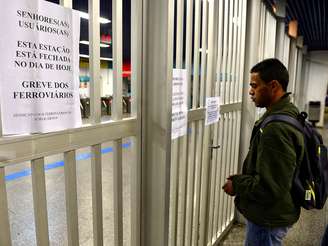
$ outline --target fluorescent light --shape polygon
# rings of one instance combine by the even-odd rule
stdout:
[[[89,14],[81,11],[78,11],[81,18],[86,19],[88,20],[89,18]],[[99,21],[101,24],[106,24],[111,23],[111,21],[105,18],[101,17],[100,16]]]
[[[108,48],[110,46],[108,44],[100,43],[100,47],[104,48]],[[89,45],[89,41],[83,40],[82,41],[81,39],[80,44]]]
[[[200,47],[199,52],[202,52],[202,48],[201,49]],[[206,48],[206,53],[208,53],[208,50]]]
[[[111,58],[100,57],[100,60],[113,61],[113,59]],[[85,58],[89,58],[89,55],[79,54],[79,57]]]

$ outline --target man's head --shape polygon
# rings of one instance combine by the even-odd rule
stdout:
[[[251,70],[251,77],[249,94],[257,107],[269,107],[280,99],[286,92],[288,84],[289,78],[288,72],[286,68],[278,59],[273,58],[264,60],[254,66]]]

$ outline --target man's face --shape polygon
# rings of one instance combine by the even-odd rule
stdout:
[[[270,105],[272,98],[272,91],[270,85],[270,83],[266,84],[265,83],[260,77],[258,73],[251,73],[251,77],[249,93],[253,102],[254,102],[256,107],[261,107],[259,108],[267,107]]]

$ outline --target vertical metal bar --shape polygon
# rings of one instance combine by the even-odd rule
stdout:
[[[184,239],[185,219],[185,215],[186,209],[185,211],[186,199],[186,193],[187,171],[187,136],[183,136],[180,142],[179,153],[180,151],[179,170],[179,176],[178,195],[178,199],[177,230],[177,236],[176,245],[183,245],[184,243]]]
[[[176,20],[177,18],[176,35],[176,68],[182,68],[183,66],[183,44],[184,24],[184,0],[176,0],[177,4],[177,13]]]
[[[131,117],[137,117],[141,107],[141,90],[142,82],[141,84],[142,76],[142,30],[143,32],[142,25],[142,18],[143,4],[142,0],[135,0],[131,2],[131,70],[132,68],[131,75]]]
[[[225,144],[226,144],[225,140],[227,133],[226,129],[226,125],[225,114],[223,114],[222,116],[221,114],[221,119],[222,129],[220,138],[221,144],[221,149],[220,147],[221,153],[221,157],[219,161],[220,161],[221,165],[220,171],[221,187],[225,182],[226,179],[225,172],[226,163],[224,162],[225,152],[226,147]],[[223,219],[224,213],[223,215],[224,205],[224,201],[226,194],[220,189],[219,209],[218,226],[218,234],[222,234],[221,233],[223,230]]]
[[[174,154],[178,155],[177,161],[178,169],[178,175],[177,198],[177,207],[176,236],[176,245],[183,245],[183,239],[185,211],[185,205],[186,171],[186,160],[187,140],[187,136],[183,136],[183,137],[173,141]],[[183,60],[183,50],[184,44],[183,40],[184,32],[184,0],[177,0],[177,13],[176,17],[177,21],[176,34],[176,68],[182,69],[184,67]]]
[[[230,168],[229,175],[233,175],[234,174],[235,158],[236,149],[239,147],[239,143],[236,142],[236,111],[232,111],[230,114],[231,116],[231,120],[230,122],[232,130],[231,143],[230,163]],[[231,213],[233,213],[234,212],[233,207],[233,200],[230,196],[229,205],[229,211],[228,213],[230,222],[233,218],[230,217]]]
[[[211,242],[212,244],[213,233],[213,229],[214,211],[215,203],[216,203],[215,199],[215,195],[217,178],[216,174],[217,172],[218,165],[216,157],[217,157],[217,151],[218,150],[214,149],[209,151],[213,152],[209,154],[212,156],[211,160],[210,180],[210,184],[209,188],[210,190],[209,195],[208,214],[208,221],[207,240],[207,244]],[[218,131],[217,127],[213,126],[215,127],[213,137],[212,143],[213,145],[217,145],[217,139]]]
[[[237,42],[238,38],[238,0],[234,0],[233,23],[233,48],[232,67],[232,88],[230,94],[230,100],[232,103],[236,102],[236,96],[237,87],[236,89],[237,79],[237,61],[236,57],[238,57],[238,46]]]
[[[223,132],[224,132],[222,148],[222,160],[221,162],[223,166],[221,179],[225,182],[227,175],[227,168],[228,170],[227,163],[227,151],[228,145],[227,147],[228,137],[228,117],[226,112],[223,116],[222,114],[223,124]],[[221,203],[220,204],[220,210],[221,214],[220,223],[221,233],[225,228],[226,206],[226,204],[227,196],[225,193],[222,198],[223,198]]]
[[[196,141],[195,164],[195,173],[194,190],[194,194],[193,215],[192,236],[192,244],[193,246],[197,246],[198,245],[199,233],[199,220],[200,196],[201,178],[202,160],[203,132],[203,121],[198,121],[197,124],[196,133],[197,131],[196,135],[197,143]]]
[[[169,246],[175,246],[177,233],[177,206],[178,200],[177,201],[178,192],[177,194],[178,186],[179,168],[178,147],[179,147],[178,143],[178,139],[176,139],[171,141],[171,155],[170,186],[170,201],[169,210],[170,208],[169,215],[169,231],[168,240]],[[177,32],[175,48],[176,46],[176,59],[175,57],[176,66],[177,68],[178,60],[178,46],[181,51],[180,39],[181,39]],[[174,19],[175,5],[176,0],[173,0],[171,8],[172,14]],[[172,36],[172,49],[174,46],[174,41]],[[177,22],[177,28],[181,28],[181,23],[180,26]],[[169,26],[173,28],[174,20],[172,26]],[[180,61],[181,64],[180,69],[182,65],[182,61]],[[173,32],[174,28],[172,31]]]
[[[204,132],[203,153],[202,160],[203,166],[201,180],[201,193],[200,216],[199,241],[199,245],[205,245],[205,241],[207,238],[207,225],[208,217],[207,208],[208,200],[209,178],[208,180],[210,164],[209,155],[209,149],[211,138],[211,126],[205,126]],[[204,1],[205,14],[206,18],[205,19],[205,24],[208,18],[208,29],[206,23],[206,28],[203,29],[203,42],[205,45],[208,41],[208,51],[207,60],[205,96],[209,98],[212,94],[213,82],[213,71],[215,67],[215,28],[215,12],[214,1]],[[202,52],[204,52],[204,48],[202,48]],[[207,16],[207,12],[209,13]]]
[[[34,212],[35,220],[36,234],[37,246],[45,246],[49,245],[48,217],[47,212],[46,189],[45,181],[44,164],[44,158],[40,158],[31,161],[32,178],[33,196]]]
[[[131,195],[131,202],[130,206],[131,214],[131,246],[141,246],[141,231],[140,227],[141,223],[141,160],[142,157],[141,138],[142,123],[141,118],[141,109],[142,75],[142,37],[143,0],[135,0],[131,2],[131,73],[132,71],[131,80],[131,116],[137,118],[137,135],[131,138],[132,140],[132,148],[134,161],[130,171],[131,183],[130,181]]]
[[[267,13],[266,8],[263,2],[261,2],[261,24],[260,41],[260,60],[261,60],[265,58],[265,43],[266,25],[266,17]]]
[[[70,246],[79,245],[79,239],[78,216],[77,193],[76,163],[75,151],[69,151],[64,153],[64,159],[65,189],[66,211],[67,226],[68,244]]]
[[[113,95],[113,119],[118,120],[122,119],[122,52],[122,44],[123,46],[122,37],[123,33],[122,22],[122,0],[113,0],[112,4],[113,28]],[[114,160],[113,164],[114,166],[114,225],[114,241],[115,245],[119,246],[123,246],[123,212],[122,179],[122,140],[120,139],[113,142],[114,147],[114,152],[113,150]]]
[[[113,118],[114,120],[118,120],[122,119],[122,79],[122,44],[123,46],[122,37],[123,33],[122,22],[122,0],[112,0],[112,12],[113,44],[113,102],[112,106]]]
[[[303,95],[302,89],[304,86],[302,83],[302,77],[301,77],[303,58],[302,50],[301,49],[297,49],[297,63],[296,76],[297,86],[297,90],[295,94],[296,98],[295,103],[298,108],[300,108],[304,105],[301,104],[301,98],[304,98],[304,93]]]
[[[144,35],[143,50],[144,57],[143,82],[145,86],[144,95],[147,100],[143,101],[143,142],[144,155],[142,159],[143,190],[142,195],[142,246],[165,246],[169,245],[170,195],[170,191],[171,151],[171,137],[172,85],[173,52],[174,48],[173,43],[174,17],[174,0],[162,1],[156,1],[148,0],[145,8]]]
[[[207,240],[206,238],[207,243],[212,244],[213,233],[214,209],[216,201],[215,193],[217,178],[216,174],[217,166],[217,157],[218,149],[212,149],[214,150],[209,149],[211,158],[210,159],[210,168],[211,168],[209,176],[210,176],[209,189],[210,193],[209,194],[207,209],[207,225],[206,234]],[[213,45],[211,46],[213,47],[208,50],[213,54],[209,54],[209,60],[211,55],[213,56],[212,60],[212,64],[210,72],[212,76],[211,82],[211,87],[212,87],[211,91],[210,96],[216,96],[218,95],[216,79],[217,78],[217,74],[218,50],[217,36],[219,23],[218,9],[219,5],[218,1],[212,1],[214,2],[209,6],[213,8],[213,29],[209,30],[213,32],[212,44],[211,42],[208,43]],[[218,124],[220,123],[216,123],[211,126],[211,131],[210,135],[211,139],[210,142],[214,145],[218,144],[217,138],[218,132]]]
[[[222,134],[223,134],[222,129],[223,129],[222,124],[222,120],[220,120],[217,138],[217,143],[220,147],[221,146],[219,150],[218,151],[215,161],[216,165],[217,165],[216,174],[215,174],[217,178],[216,180],[215,189],[215,203],[214,207],[213,224],[213,229],[212,233],[213,237],[218,237],[219,235],[218,223],[220,214],[219,213],[220,209],[219,208],[220,201],[222,198],[221,194],[222,190],[222,188],[221,190],[222,184],[220,183],[224,182],[224,178],[222,181],[222,164],[221,160],[222,156]]]
[[[92,180],[92,197],[93,219],[93,240],[95,246],[103,246],[103,223],[102,200],[102,174],[101,151],[101,146],[102,145],[98,144],[91,147],[91,158]]]
[[[236,174],[237,172],[236,166],[237,168],[238,166],[238,162],[239,144],[238,133],[240,132],[240,128],[238,128],[238,117],[239,113],[238,111],[234,111],[233,114],[233,139],[234,145],[232,146],[236,146],[233,150],[232,160],[233,166],[232,164],[231,174]],[[230,214],[231,212],[231,216],[230,220],[233,220],[235,211],[233,203],[233,199],[231,199],[231,209]]]
[[[201,56],[201,74],[200,93],[200,106],[204,108],[205,102],[205,88],[206,78],[207,58],[206,60],[207,54],[207,42],[208,36],[207,38],[208,24],[208,10],[207,5],[208,7],[208,2],[207,0],[203,0],[202,3],[203,8],[202,11],[202,29]]]
[[[236,129],[237,129],[236,136],[236,142],[239,143],[240,141],[240,137],[241,133],[240,129],[241,123],[241,111],[237,111],[236,122],[236,126],[237,124]],[[239,151],[236,151],[236,153],[234,157],[235,157],[235,164],[234,168],[233,173],[237,173],[238,171],[238,163],[239,155]]]
[[[258,60],[262,60],[263,58],[263,35],[264,37],[263,28],[263,14],[264,16],[262,2],[260,2],[259,15],[259,31],[258,48]]]
[[[11,240],[10,227],[8,211],[7,194],[6,190],[5,175],[5,168],[1,166],[0,171],[0,219],[1,223],[0,236],[0,245],[12,246],[11,245]]]
[[[171,146],[172,150],[171,155],[171,173],[170,196],[170,222],[169,231],[170,229],[169,236],[169,246],[175,246],[178,236],[178,206],[179,202],[178,200],[179,192],[178,194],[179,186],[179,139],[173,139]],[[183,39],[182,33],[183,27],[183,21],[181,16],[181,11],[184,12],[182,7],[183,3],[182,0],[175,0],[177,7],[177,13],[176,17],[177,22],[176,27],[176,41],[175,45],[176,51],[175,63],[175,67],[182,69],[182,51],[183,43],[182,45]]]
[[[275,53],[275,57],[281,60],[282,61],[284,61],[284,47],[285,29],[285,23],[284,18],[278,18],[277,21],[276,40]]]
[[[186,207],[185,228],[185,233],[184,231],[185,238],[184,245],[187,246],[191,245],[192,237],[193,207],[194,188],[195,166],[195,158],[196,136],[196,123],[192,122],[190,127],[191,129],[190,137],[188,139],[188,168],[187,181],[186,202]]]
[[[192,246],[197,245],[198,239],[199,213],[200,182],[200,173],[202,153],[201,154],[202,138],[202,134],[198,134],[202,129],[202,123],[203,122],[199,121],[192,124],[192,136],[196,146],[195,157],[195,164],[193,191],[193,201],[192,208],[193,206],[192,215],[191,242],[189,245],[187,244],[188,240],[185,241],[185,246],[194,245]],[[200,42],[201,8],[201,0],[195,0],[195,10],[194,17],[195,15],[194,26],[194,58],[193,75],[193,99],[192,106],[194,109],[198,107],[199,104],[200,94],[199,90],[200,86],[199,68],[200,66],[200,52],[199,54],[200,46]]]
[[[199,50],[200,48],[200,38],[201,10],[201,0],[195,0],[195,7],[194,34],[194,53],[193,80],[193,100],[192,104],[194,109],[198,106],[200,97],[199,92],[200,85],[199,82],[199,76],[200,56]]]
[[[185,246],[189,246],[193,244],[191,243],[192,239],[192,233],[193,211],[193,200],[194,196],[195,166],[195,154],[196,126],[195,122],[191,122],[191,136],[189,137],[188,158],[188,169],[187,188],[186,209],[185,235],[185,239],[184,244]]]
[[[224,6],[224,10],[223,17],[224,15],[223,39],[223,51],[222,70],[222,81],[221,83],[222,87],[220,91],[221,99],[222,103],[225,104],[227,103],[226,97],[226,93],[227,73],[227,66],[228,46],[227,42],[228,32],[228,17],[229,15],[228,2],[226,1],[223,2]]]
[[[238,90],[238,101],[242,101],[243,91],[244,72],[245,66],[245,58],[246,34],[246,26],[247,6],[247,0],[239,0],[242,1],[242,6],[241,23],[241,56],[239,60],[242,61],[240,66],[239,75],[239,80],[240,80],[238,84],[239,85]]]
[[[223,26],[223,1],[219,1],[218,6],[218,21],[217,44],[217,52],[216,75],[216,81],[215,96],[219,96],[221,92],[222,75],[221,70],[222,66],[223,38],[222,34]],[[221,189],[219,184],[221,180],[220,174],[221,154],[221,148],[217,151],[215,151],[215,155],[213,157],[213,165],[216,165],[216,171],[215,175],[216,179],[214,183],[215,188],[214,197],[214,207],[213,205],[214,212],[213,216],[212,229],[213,230],[209,229],[209,234],[211,231],[212,242],[215,236],[216,238],[218,215],[218,208],[219,200],[218,193]],[[219,123],[215,124],[214,135],[214,144],[222,146],[221,136],[222,134],[222,123],[220,120]]]
[[[170,239],[170,244],[171,246],[175,245],[180,236],[181,231],[182,230],[178,228],[181,227],[179,220],[179,198],[180,200],[179,191],[181,186],[181,182],[180,175],[184,175],[181,173],[179,149],[179,139],[172,140],[172,153],[171,157],[172,161],[171,178],[171,182],[170,197],[171,195],[170,204],[170,231],[169,235]],[[177,25],[176,26],[176,45],[175,43],[176,50],[175,67],[181,69],[182,69],[183,65],[183,18],[184,4],[183,0],[176,0],[177,7],[176,14]],[[183,161],[181,163],[183,166]]]
[[[284,49],[284,61],[286,62],[286,66],[288,69],[289,60],[290,52],[291,42],[291,38],[287,35],[289,34],[285,34]]]
[[[123,244],[123,194],[122,196],[123,191],[122,182],[123,184],[122,167],[122,140],[120,139],[115,141],[114,140],[113,146],[114,160],[113,164],[114,164],[113,172],[114,186],[113,184],[114,190],[113,192],[114,196],[114,244],[118,246],[122,246]]]
[[[210,240],[214,241],[218,231],[219,207],[220,200],[219,195],[221,185],[220,184],[221,180],[220,171],[220,167],[222,155],[222,120],[217,124],[215,125],[214,134],[214,145],[220,145],[221,147],[213,156],[213,161],[212,165],[216,165],[215,180],[212,185],[214,186],[214,193],[213,197],[214,201],[212,217],[213,217],[208,231],[209,239]],[[216,75],[217,73],[216,84],[215,95],[221,95],[221,100],[223,103],[224,99],[222,96],[224,92],[225,84],[224,80],[225,76],[223,71],[224,55],[225,44],[224,43],[225,39],[223,38],[226,36],[223,32],[224,28],[224,1],[219,1],[218,6],[218,21],[217,44],[217,58]],[[211,218],[211,215],[208,217]]]
[[[131,171],[130,169],[131,176],[130,187],[131,193],[130,191],[131,201],[130,205],[131,215],[131,246],[140,246],[141,240],[141,231],[140,227],[141,223],[141,169],[141,132],[140,130],[136,137],[132,137],[132,149],[133,153],[132,155],[135,161],[132,162]]]
[[[68,8],[72,9],[72,0],[60,0],[60,5]]]
[[[242,50],[242,47],[245,42],[245,39],[242,38],[243,27],[242,22],[243,21],[242,17],[243,9],[242,10],[243,4],[243,0],[238,0],[238,36],[237,47],[238,51],[237,56],[236,81],[235,102],[240,102],[240,98],[239,96],[240,92],[239,88],[242,87],[242,76],[243,70],[241,70],[242,64],[244,64],[244,54]]]
[[[227,72],[226,89],[226,103],[231,103],[230,93],[231,87],[232,89],[231,83],[232,85],[231,74],[231,66],[233,49],[232,44],[232,37],[233,33],[232,29],[233,25],[232,26],[233,18],[233,4],[234,0],[230,0],[229,3],[228,25],[228,45],[227,50],[228,48],[227,68]]]
[[[88,0],[89,16],[89,42],[90,40],[89,49],[89,62],[91,82],[90,85],[90,118],[93,123],[99,123],[101,120],[101,116],[100,93],[100,82],[101,84],[99,73],[100,75],[100,35],[99,12],[99,0]]]
[[[230,112],[226,113],[226,124],[227,128],[226,149],[226,156],[225,162],[224,162],[226,166],[225,173],[225,177],[228,177],[230,173],[230,169],[231,165],[230,160],[231,140],[231,127],[230,120],[231,122],[230,116]],[[225,208],[223,212],[224,214],[224,219],[223,224],[225,229],[227,226],[228,216],[228,212],[229,206],[228,208],[230,197],[226,195],[225,198],[224,202],[224,206]]]
[[[217,78],[216,95],[220,96],[222,93],[221,94],[222,78],[222,65],[223,53],[222,55],[223,49],[223,19],[224,21],[223,15],[224,17],[223,10],[223,1],[219,1],[218,13],[219,17],[218,31],[217,39],[218,45],[218,50],[217,55],[218,53],[217,62]]]
[[[191,240],[192,202],[192,195],[194,168],[194,163],[193,159],[194,153],[194,139],[195,133],[192,133],[188,135],[183,137],[183,149],[183,155],[182,162],[185,166],[184,170],[185,174],[184,176],[185,180],[181,182],[184,188],[182,190],[183,194],[180,210],[184,216],[181,216],[181,228],[179,225],[178,228],[183,231],[179,233],[182,235],[180,239],[178,231],[178,240],[177,245],[185,245],[183,244],[191,245]],[[193,17],[193,0],[187,1],[186,22],[186,53],[185,51],[186,57],[187,83],[188,85],[188,102],[187,104],[189,109],[191,94],[191,88],[192,66],[192,39]],[[192,127],[190,124],[189,126],[192,131]],[[187,231],[189,233],[187,236]]]
[[[227,177],[232,174],[231,173],[231,172],[233,165],[231,156],[232,142],[232,112],[229,112],[228,115],[228,137],[227,156],[227,162],[226,162],[228,166],[226,174],[226,178]],[[231,197],[228,197],[227,195],[227,199],[226,203],[227,209],[225,213],[226,213],[226,217],[225,226],[228,226],[230,217],[229,211],[230,213],[229,204],[230,206]]]
[[[174,246],[176,241],[177,227],[177,207],[178,199],[177,201],[178,177],[179,164],[178,161],[178,140],[176,139],[172,141],[171,164],[171,170],[170,174],[171,178],[170,189],[170,198],[169,229],[169,244],[170,246]]]

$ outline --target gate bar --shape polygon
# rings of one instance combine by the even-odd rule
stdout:
[[[99,98],[100,98],[100,75],[99,77],[100,71],[100,34],[99,11],[99,0],[88,0],[89,16],[89,61],[90,75],[92,83],[90,83],[90,118],[93,123],[101,123],[101,106]]]
[[[45,179],[44,164],[44,157],[32,160],[31,163],[32,178],[33,196],[35,223],[37,246],[48,246],[49,244],[48,218],[47,210],[46,191]]]
[[[7,194],[6,190],[5,175],[5,169],[4,167],[0,167],[0,219],[1,223],[0,234],[0,245],[4,245],[9,246],[11,245],[11,240],[10,227],[8,211]]]
[[[92,181],[92,198],[93,220],[93,240],[95,246],[103,246],[103,217],[102,194],[102,172],[101,149],[101,144],[96,145],[91,146],[91,159]]]
[[[142,26],[143,22],[143,0],[132,0],[131,5],[131,70],[131,116],[137,118],[137,132],[135,137],[132,137],[132,149],[133,153],[132,155],[136,160],[131,167],[130,171],[131,183],[130,181],[131,199],[130,203],[131,219],[131,246],[141,246],[141,231],[140,227],[141,223],[141,171],[141,155],[142,157],[141,138],[142,125],[141,118],[141,95],[143,83],[142,82],[142,53],[143,55],[142,44],[143,30]]]
[[[68,245],[71,246],[79,245],[79,237],[78,216],[77,193],[77,188],[76,165],[76,161],[75,150],[64,152],[64,164],[65,186],[65,191],[66,209],[67,229],[68,241]]]

